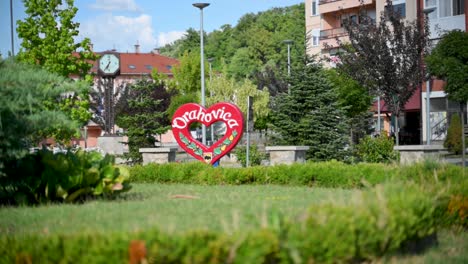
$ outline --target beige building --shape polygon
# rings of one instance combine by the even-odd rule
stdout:
[[[347,33],[343,27],[343,22],[349,19],[359,22],[359,13],[361,9],[378,23],[382,12],[385,8],[386,0],[305,0],[306,29],[308,36],[307,51],[308,55],[315,55],[319,57],[329,57],[333,60],[325,67],[334,67],[334,55],[337,51],[337,38],[342,41],[348,41]],[[452,114],[456,112],[457,107],[455,103],[448,100],[447,96],[443,90],[444,82],[439,80],[433,80],[421,86],[405,107],[405,113],[400,121],[401,127],[411,127],[413,132],[411,136],[410,144],[420,144],[426,142],[430,134],[431,142],[440,143],[445,139],[448,123]],[[413,21],[419,18],[424,19],[424,13],[428,13],[430,32],[430,37],[432,44],[436,43],[444,31],[458,29],[466,31],[468,27],[467,14],[467,0],[393,0],[393,4],[406,20]],[[381,119],[381,129],[388,132],[392,131],[389,114],[383,105]],[[431,85],[429,118],[428,116],[426,90],[427,84]],[[377,110],[376,103],[372,109]],[[377,118],[375,114],[375,127]],[[430,127],[430,133],[426,127]]]
[[[361,6],[361,0],[306,0],[305,3],[306,27],[306,31],[308,35],[308,40],[307,51],[309,55],[329,56],[333,57],[336,52],[338,45],[336,40],[337,38],[341,41],[347,41],[348,37],[343,25],[346,20],[352,20],[359,21],[359,13]],[[368,16],[374,19],[376,18],[376,4],[374,0],[363,0],[363,7]]]

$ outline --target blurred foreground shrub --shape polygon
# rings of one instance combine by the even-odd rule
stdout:
[[[103,157],[99,152],[85,152],[80,150],[75,153],[69,151],[66,153],[55,153],[46,149],[42,149],[35,153],[29,154],[18,160],[7,162],[4,170],[6,175],[0,178],[0,202],[4,204],[36,204],[52,202],[74,202],[90,196],[102,196],[111,197],[123,192],[127,191],[131,188],[128,181],[129,175],[127,168],[114,166],[114,157],[107,155]]]
[[[409,243],[434,236],[442,222],[440,212],[446,212],[448,202],[446,198],[449,193],[448,184],[417,183],[400,181],[378,185],[358,192],[348,200],[314,204],[299,218],[286,218],[280,215],[278,219],[267,219],[268,224],[261,229],[229,234],[222,232],[195,230],[184,233],[164,233],[154,229],[136,232],[122,233],[117,230],[110,233],[90,232],[72,235],[56,235],[0,236],[0,253],[3,260],[7,263],[23,260],[35,263],[128,263],[129,255],[129,245],[134,241],[138,241],[145,246],[141,261],[151,263],[335,263],[374,262],[386,254],[394,253]]]

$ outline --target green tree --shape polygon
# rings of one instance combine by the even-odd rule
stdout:
[[[17,21],[17,31],[20,38],[22,39],[20,51],[17,56],[17,59],[22,62],[34,65],[40,65],[47,70],[65,77],[77,76],[86,79],[90,84],[93,77],[88,73],[92,66],[90,62],[96,60],[96,56],[90,49],[90,40],[86,38],[79,42],[75,42],[75,38],[79,35],[79,23],[74,22],[73,20],[78,10],[74,5],[74,0],[56,0],[52,1],[24,0],[25,12],[27,16],[24,21]],[[58,104],[54,101],[48,102],[49,110],[54,110],[63,111],[70,117],[83,125],[90,119],[92,114],[88,111],[89,107],[88,97],[89,89],[81,91],[81,94],[70,94],[65,100],[61,100]],[[49,135],[58,140],[66,140],[73,136],[61,131],[51,130]]]
[[[245,115],[247,112],[247,98],[252,95],[253,101],[254,123],[259,119],[266,118],[270,112],[269,105],[269,94],[266,90],[259,90],[255,84],[249,80],[246,79],[241,82],[237,82],[232,78],[227,78],[225,74],[219,74],[211,78],[213,79],[208,84],[208,94],[213,94],[207,98],[207,105],[211,105],[220,102],[230,102],[238,106]]]
[[[339,57],[342,62],[337,64],[340,71],[344,72],[370,91],[374,95],[380,95],[394,117],[399,117],[405,105],[425,78],[421,59],[426,53],[429,29],[426,22],[422,28],[418,21],[410,22],[405,21],[397,10],[393,8],[392,1],[387,0],[385,9],[380,18],[380,22],[376,25],[372,18],[360,13],[360,20],[359,24],[350,19],[344,24],[349,36],[349,43],[341,42]],[[396,145],[399,145],[398,122],[396,122]]]
[[[167,44],[159,50],[164,55],[174,58],[179,58],[183,56],[187,52],[193,52],[195,53],[200,51],[200,36],[198,31],[190,27],[186,32],[183,37],[177,40],[172,43]],[[204,35],[204,36],[206,40],[206,36]]]
[[[228,74],[236,80],[240,80],[251,77],[255,73],[255,69],[257,69],[259,65],[251,56],[250,49],[245,47],[237,50],[231,59],[231,62],[228,67]]]
[[[125,134],[128,136],[128,142],[129,152],[124,154],[125,158],[134,164],[142,162],[142,157],[139,152],[139,148],[150,147],[155,147],[156,136],[165,133],[170,127],[170,122],[167,116],[166,111],[170,103],[170,94],[166,89],[166,84],[164,80],[141,79],[126,89],[124,94],[116,109],[117,117],[116,124],[126,130]]]
[[[465,127],[465,116],[464,111],[468,97],[468,33],[457,30],[455,30],[445,34],[442,39],[432,51],[432,53],[425,59],[430,73],[446,81],[444,89],[452,100],[460,102],[461,127]],[[459,148],[455,138],[449,134],[447,135],[451,137],[446,144],[455,151],[462,152],[465,148],[466,140],[462,133],[459,137],[459,140],[462,136]],[[463,164],[465,164],[465,150],[463,152]]]
[[[207,58],[215,58],[212,64],[213,68],[220,70],[222,65],[222,61],[228,59],[232,58],[236,50],[231,43],[232,36],[233,32],[233,28],[230,25],[226,24],[221,26],[219,30],[215,30],[207,35],[205,46],[205,53]]]
[[[89,88],[87,84],[83,82],[73,82],[56,74],[52,74],[37,66],[33,66],[15,62],[12,60],[0,61],[0,171],[4,161],[19,158],[26,153],[29,147],[36,146],[39,139],[43,138],[44,133],[52,129],[61,131],[71,134],[78,130],[79,124],[73,121],[64,113],[58,109],[53,110],[49,109],[45,102],[61,101],[62,94],[72,92],[79,93]]]
[[[180,60],[179,65],[177,65],[173,68],[174,80],[176,84],[176,88],[179,92],[181,94],[199,93],[201,90],[201,83],[200,79],[201,77],[200,54],[195,52],[184,52],[184,53]],[[207,67],[205,67],[205,76],[208,76],[209,73]]]
[[[173,68],[173,72],[174,76],[173,83],[169,84],[173,91],[173,98],[171,101],[168,112],[169,118],[171,118],[174,112],[182,105],[189,102],[196,103],[200,103],[201,93],[201,74],[200,57],[199,53],[189,52],[185,52],[181,59],[179,64]],[[205,67],[205,77],[209,76],[209,71],[208,67]],[[209,65],[206,61],[204,65]]]
[[[370,132],[370,121],[371,115],[369,115],[369,110],[372,103],[372,97],[367,89],[351,78],[344,73],[339,73],[334,69],[330,69],[326,71],[328,78],[337,92],[338,99],[338,103],[345,113],[350,131],[350,143],[353,144],[358,142],[362,137]]]
[[[295,40],[291,50],[292,65],[300,64],[299,60],[293,58],[300,58],[305,52],[305,23],[304,4],[299,4],[288,7],[280,8],[273,8],[264,12],[246,14],[240,18],[237,24],[233,28],[229,25],[223,25],[220,29],[207,34],[205,40],[206,41],[205,52],[207,58],[214,58],[213,69],[221,71],[223,67],[222,60],[228,65],[229,71],[229,77],[234,77],[239,81],[243,80],[247,75],[251,80],[255,72],[261,72],[264,66],[268,64],[279,68],[284,72],[287,68],[287,49],[282,40],[289,39]],[[194,52],[199,46],[199,32],[189,28],[185,37],[171,44],[165,46],[161,51],[164,55],[182,57],[185,51],[190,51]]]
[[[282,72],[278,71],[278,67],[271,65],[267,65],[260,71],[255,72],[255,80],[258,88],[266,87],[270,94],[270,96],[274,97],[280,93],[287,92],[288,88],[288,85],[285,78],[284,78]]]
[[[347,141],[347,129],[345,113],[341,108],[339,104],[337,94],[333,86],[328,79],[326,74],[321,66],[307,59],[301,67],[295,69],[291,72],[290,85],[290,94],[285,93],[278,96],[273,100],[273,107],[271,115],[273,130],[278,133],[274,139],[278,145],[305,145],[310,147],[307,155],[309,159],[318,160],[343,159],[346,153],[345,148]]]
[[[444,89],[450,99],[458,102],[465,103],[468,101],[468,33],[458,30],[453,30],[443,35],[441,40],[437,44],[436,46],[426,58],[427,67],[430,74],[431,74],[446,81]]]
[[[17,30],[19,36],[22,40],[21,45],[21,49],[17,56],[18,60],[31,64],[37,64],[42,66],[47,70],[66,77],[74,74],[84,78],[88,73],[92,66],[90,62],[97,58],[90,49],[90,39],[84,38],[81,42],[75,43],[75,39],[79,33],[79,23],[73,21],[78,10],[74,5],[74,0],[55,0],[51,1],[29,0],[23,0],[26,9],[25,12],[27,16],[24,21],[19,20]]]
[[[446,147],[449,151],[459,155],[462,151],[462,127],[460,117],[457,113],[451,116],[449,127],[447,131],[447,136],[444,142],[444,147]]]

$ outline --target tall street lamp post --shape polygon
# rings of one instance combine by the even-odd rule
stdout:
[[[431,130],[430,113],[430,105],[431,85],[431,78],[430,74],[427,74],[426,89],[426,143],[427,145],[431,145],[431,140],[432,134]],[[424,19],[426,20],[426,23],[428,23],[429,15],[431,13],[435,10],[435,6],[431,8],[427,8],[423,10],[424,15],[425,15]]]
[[[14,33],[13,10],[13,5],[12,0],[10,0],[10,20],[11,38],[11,49],[12,51],[11,56],[13,56],[15,55],[14,46]]]
[[[212,81],[212,63],[214,60],[214,58],[208,58],[209,65],[209,69],[210,87],[210,98],[214,97],[213,96],[213,89],[211,81]],[[214,131],[215,125],[214,122],[211,126],[211,144],[215,143],[214,142]]]
[[[284,40],[283,43],[287,44],[287,64],[288,76],[290,76],[290,64],[291,66],[290,57],[290,46],[293,42],[293,40],[287,39],[288,40]],[[288,83],[288,95],[290,92],[290,86]]]
[[[287,64],[288,70],[288,76],[290,76],[290,46],[293,42],[293,40],[289,40],[288,38],[288,40],[284,40],[283,43],[287,44],[287,53],[288,57],[287,58],[288,60]]]
[[[200,15],[201,13],[200,20],[200,43],[201,65],[201,104],[204,108],[205,104],[205,93],[204,62],[204,52],[203,31],[203,9],[211,4],[207,3],[194,3],[193,6],[200,9]],[[206,126],[202,124],[202,144],[206,145]]]

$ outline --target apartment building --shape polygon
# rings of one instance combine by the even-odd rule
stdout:
[[[378,23],[381,15],[385,8],[386,0],[305,0],[306,30],[309,38],[307,50],[308,54],[331,58],[331,62],[325,67],[334,67],[334,60],[338,45],[336,39],[347,41],[348,37],[343,25],[348,19],[359,22],[360,16],[363,12]],[[462,29],[466,31],[468,23],[465,0],[393,0],[393,5],[407,21],[414,21],[427,12],[430,26],[430,36],[434,43],[439,39],[444,30]],[[426,102],[426,83],[415,92],[415,93],[405,106],[405,111],[399,121],[400,125],[401,143],[406,144],[420,144],[427,141]],[[435,142],[444,140],[450,116],[458,105],[449,101],[443,90],[443,82],[439,80],[432,80],[429,84],[431,88],[430,115],[431,139]],[[383,101],[380,101],[381,117],[377,116],[377,101],[373,107],[375,113],[374,124],[377,131],[377,121],[380,117],[381,130],[390,133],[394,131],[390,116]]]
[[[448,126],[452,115],[460,110],[459,104],[448,99],[446,94],[443,89],[444,82],[436,79],[432,79],[423,85],[421,97],[422,97],[422,141],[426,142],[428,138],[427,135],[430,134],[430,140],[435,143],[443,141],[446,136]],[[435,46],[444,32],[456,29],[464,31],[468,31],[468,5],[466,0],[418,0],[420,5],[428,14],[431,45]],[[427,87],[430,88],[429,104],[430,108],[429,113],[429,118],[427,118]],[[430,133],[427,132],[429,120]],[[467,110],[465,108],[465,117]]]
[[[307,50],[309,55],[329,56],[333,58],[334,55],[338,46],[336,39],[338,38],[341,41],[347,41],[348,37],[343,25],[347,19],[358,21],[361,4],[361,0],[306,0],[305,4],[306,12],[306,30],[309,40]],[[369,17],[376,19],[376,5],[375,0],[363,0],[362,2],[364,10]]]

